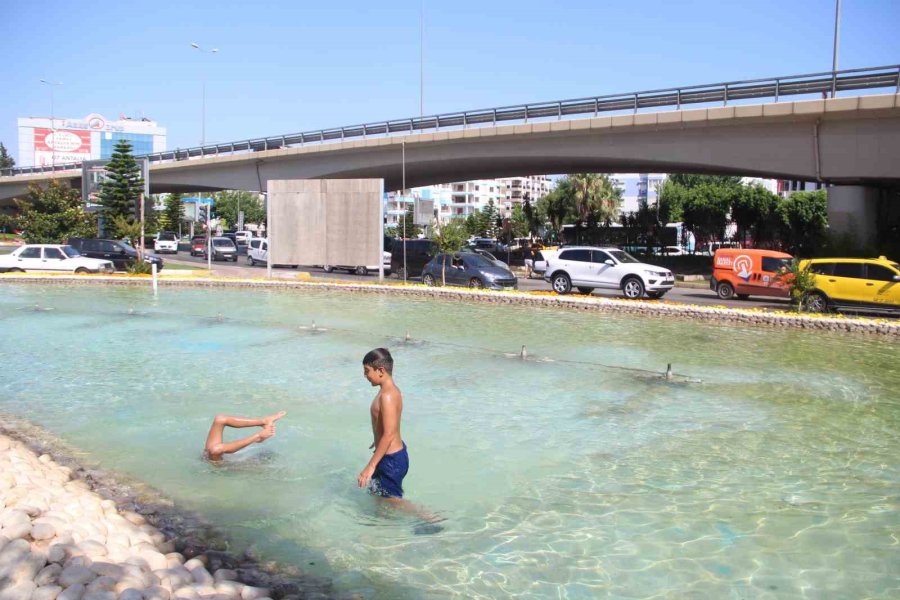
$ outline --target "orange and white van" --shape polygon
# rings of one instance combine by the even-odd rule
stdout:
[[[757,249],[724,248],[716,251],[713,257],[713,272],[710,281],[710,289],[716,292],[721,299],[726,300],[736,296],[743,300],[752,295],[787,298],[789,294],[789,287],[777,277],[781,269],[789,265],[794,256],[777,251]]]

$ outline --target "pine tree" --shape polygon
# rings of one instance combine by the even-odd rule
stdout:
[[[139,219],[139,199],[143,189],[143,182],[139,166],[132,154],[131,144],[126,140],[119,140],[116,144],[110,160],[106,165],[107,177],[101,186],[99,201],[102,206],[103,217],[107,227],[115,222],[116,217],[123,217],[132,222]]]
[[[8,169],[12,168],[15,164],[15,160],[9,155],[7,150],[4,145],[0,142],[0,169]]]
[[[181,193],[170,193],[166,199],[163,214],[164,227],[172,231],[180,233],[180,226],[183,219],[183,204],[182,200],[183,196]]]

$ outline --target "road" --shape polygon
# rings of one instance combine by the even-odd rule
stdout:
[[[752,308],[768,310],[787,310],[789,306],[788,300],[752,297],[747,300],[720,300],[709,288],[685,287],[676,287],[665,295],[664,300],[671,303],[723,306],[737,308]],[[359,276],[342,272],[325,273],[321,268],[302,266],[295,270],[288,268],[273,268],[273,275],[278,278],[294,279],[297,272],[308,272],[313,278],[325,280],[358,281],[373,282],[377,281],[377,275]],[[246,262],[246,256],[240,256],[237,263],[213,262],[213,271],[216,275],[232,277],[264,277],[267,268],[263,265],[252,267]],[[191,256],[182,252],[176,256],[166,255],[164,260],[205,269],[207,263],[204,258]],[[527,279],[519,277],[519,289],[525,291],[550,291],[550,284],[541,279]],[[615,290],[594,290],[593,296],[621,298],[621,293]],[[389,277],[386,281],[397,282],[397,278]],[[421,282],[416,278],[413,282]]]

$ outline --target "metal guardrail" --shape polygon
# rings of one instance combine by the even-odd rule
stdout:
[[[194,147],[138,156],[154,163],[277,149],[312,143],[323,143],[371,136],[419,132],[517,121],[526,122],[530,119],[558,118],[614,112],[671,107],[678,109],[686,105],[704,104],[770,97],[777,103],[782,97],[820,93],[835,96],[839,92],[859,90],[892,88],[900,94],[900,65],[886,66],[700,85],[644,91],[476,110],[379,122]],[[0,176],[65,171],[80,168],[81,163],[68,163],[53,166],[17,167],[0,171]]]

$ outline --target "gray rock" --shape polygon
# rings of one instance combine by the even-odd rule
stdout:
[[[0,581],[7,579],[15,585],[26,581],[31,582],[46,563],[43,557],[32,553],[30,544],[25,539],[15,539],[5,546],[0,553]]]
[[[237,579],[237,575],[236,571],[229,569],[218,569],[213,575],[214,581],[219,582],[225,580],[232,580],[232,581]]]
[[[87,592],[113,592],[117,583],[117,579],[109,576],[100,576],[89,583],[86,588]]]
[[[81,600],[85,590],[85,586],[82,584],[76,584],[65,589],[57,596],[57,600]]]
[[[37,587],[32,581],[24,581],[22,582],[10,587],[4,587],[0,592],[0,600],[17,600],[30,599]]]
[[[118,579],[122,577],[125,571],[123,567],[113,563],[101,561],[95,561],[89,567],[95,574],[102,576],[110,576]]]
[[[57,585],[49,585],[45,586],[39,586],[32,594],[31,600],[55,600],[63,590],[63,588]]]
[[[83,566],[73,565],[63,569],[59,576],[58,580],[59,584],[66,588],[80,584],[85,584],[96,578],[96,574],[88,568]]]
[[[160,586],[153,586],[144,591],[144,600],[170,600],[171,596],[170,592],[166,589]]]
[[[59,576],[63,569],[61,565],[52,563],[43,568],[34,579],[34,581],[39,587],[48,586],[57,583]]]
[[[117,600],[117,596],[116,593],[109,591],[86,591],[80,600]]]

